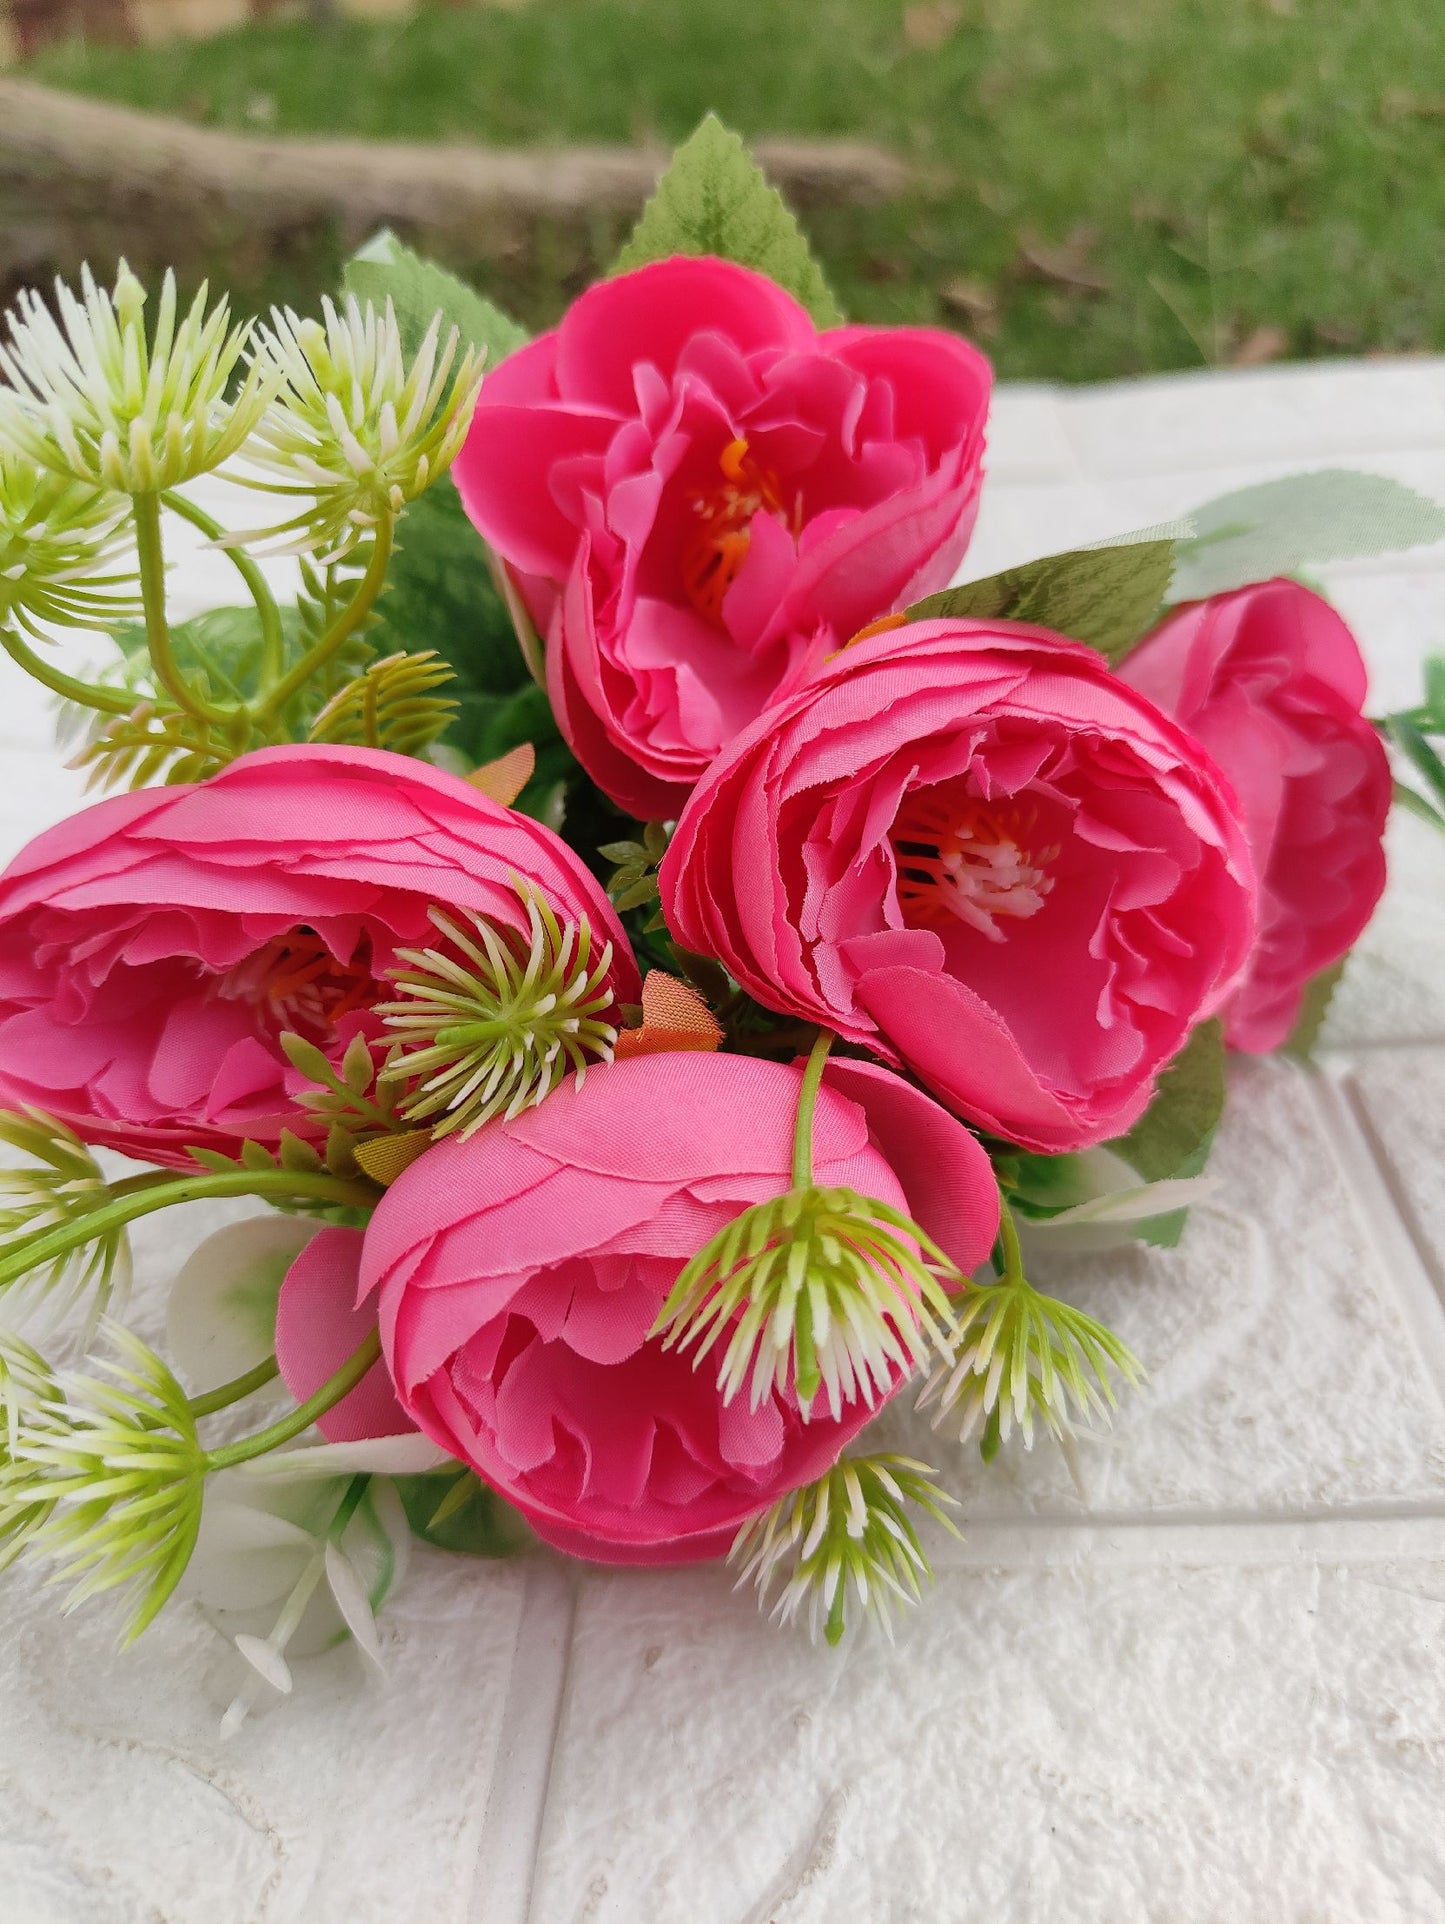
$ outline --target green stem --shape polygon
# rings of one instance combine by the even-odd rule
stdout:
[[[259,715],[264,719],[273,717],[282,711],[289,700],[326,665],[366,619],[383,588],[393,545],[393,523],[387,519],[378,527],[370,560],[356,594],[336,617],[317,643],[264,696],[259,706]]]
[[[226,554],[246,584],[256,607],[261,629],[261,683],[263,687],[278,679],[284,669],[284,640],[279,606],[259,566],[245,550],[226,540],[227,531],[216,520],[179,491],[168,491],[160,498],[166,507],[202,532]]]
[[[373,1329],[356,1352],[314,1394],[287,1416],[263,1430],[207,1453],[204,1463],[208,1472],[229,1468],[255,1459],[293,1440],[351,1392],[381,1357],[380,1330]]]
[[[27,674],[66,699],[96,710],[115,715],[128,715],[133,711],[139,698],[135,695],[78,680],[65,674],[34,653],[11,627],[0,623],[0,644]]]
[[[235,712],[221,709],[198,695],[181,672],[175,659],[165,609],[165,580],[161,520],[161,497],[155,493],[143,493],[131,496],[149,655],[158,682],[182,711],[203,722],[226,725],[235,722]]]
[[[101,1238],[139,1218],[173,1205],[201,1199],[248,1195],[320,1201],[367,1208],[377,1200],[375,1187],[322,1172],[241,1169],[173,1177],[146,1175],[113,1186],[108,1203],[86,1216],[0,1247],[0,1288],[74,1250]]]
[[[328,1537],[339,1545],[341,1538],[364,1497],[372,1479],[371,1473],[360,1473],[352,1479],[342,1497],[328,1530]]]
[[[1003,1281],[1009,1283],[1027,1285],[1018,1233],[1012,1212],[1001,1194],[999,1237],[1004,1258]]]
[[[813,1121],[818,1093],[829,1052],[836,1038],[832,1032],[825,1029],[819,1031],[813,1043],[802,1081],[795,1124],[792,1171],[792,1183],[794,1190],[811,1187],[813,1180]]]
[[[272,1382],[279,1373],[279,1364],[272,1355],[249,1371],[210,1391],[189,1400],[190,1415],[197,1419],[207,1416],[244,1399]]]

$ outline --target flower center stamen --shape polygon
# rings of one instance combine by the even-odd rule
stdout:
[[[688,598],[699,615],[721,627],[723,604],[749,553],[753,518],[761,511],[787,515],[780,482],[775,472],[764,468],[751,456],[746,438],[736,438],[723,449],[718,461],[723,480],[711,489],[694,497],[691,504],[699,522],[684,544],[682,559],[683,579]],[[802,504],[796,502],[789,522],[796,539]]]
[[[994,943],[1007,939],[999,918],[1024,920],[1039,912],[1054,885],[1045,865],[1059,854],[1058,844],[1033,852],[1026,842],[1037,821],[1036,811],[1025,812],[1016,805],[994,807],[975,800],[945,800],[931,797],[911,800],[897,819],[891,839],[898,867],[896,896],[909,926],[956,917]]]
[[[231,969],[219,984],[218,993],[228,999],[244,999],[276,1016],[283,1027],[314,1040],[326,1040],[344,1016],[372,1003],[381,991],[363,958],[349,963],[338,960],[317,933],[302,926],[275,937]]]

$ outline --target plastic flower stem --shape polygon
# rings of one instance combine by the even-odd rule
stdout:
[[[275,716],[298,691],[321,670],[365,620],[384,586],[393,544],[393,521],[387,518],[377,527],[371,558],[355,595],[340,612],[313,648],[296,663],[290,671],[271,687],[259,704],[258,713],[263,720]]]
[[[235,712],[221,709],[198,695],[181,673],[175,659],[165,609],[164,560],[160,512],[161,499],[158,493],[140,493],[131,497],[148,648],[158,682],[184,712],[203,722],[226,725],[234,722]]]
[[[141,1217],[176,1204],[200,1199],[248,1195],[309,1200],[370,1208],[378,1194],[373,1187],[322,1171],[242,1169],[172,1176],[141,1176],[113,1186],[108,1202],[90,1214],[0,1248],[0,1287]]]
[[[801,1085],[795,1124],[792,1169],[792,1184],[795,1190],[810,1188],[813,1182],[813,1123],[815,1106],[825,1065],[835,1037],[831,1031],[820,1030],[813,1043]]]
[[[198,1419],[214,1413],[244,1399],[264,1387],[279,1375],[279,1366],[275,1357],[271,1356],[247,1372],[199,1396],[189,1399],[188,1405],[191,1416]]]
[[[284,644],[279,606],[259,566],[245,550],[226,541],[226,530],[214,518],[178,490],[168,490],[161,497],[162,504],[203,533],[229,558],[246,585],[255,605],[260,624],[262,645],[261,676],[263,687],[279,678],[284,669]]]
[[[204,1461],[208,1472],[225,1469],[253,1460],[293,1440],[353,1390],[381,1356],[380,1332],[373,1329],[356,1352],[309,1398],[292,1412],[267,1428],[207,1453]]]
[[[999,1236],[1004,1260],[1002,1280],[1027,1286],[1019,1237],[1012,1213],[1007,1203],[1000,1193],[1000,1217]]]
[[[114,689],[84,682],[67,675],[34,653],[10,626],[0,623],[0,644],[25,672],[63,698],[90,708],[116,715],[131,714],[137,698]]]

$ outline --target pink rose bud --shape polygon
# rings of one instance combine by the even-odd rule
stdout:
[[[190,1145],[234,1155],[244,1138],[275,1145],[284,1129],[317,1141],[327,1129],[295,1104],[308,1083],[282,1052],[279,1036],[296,1032],[337,1066],[356,1035],[389,1046],[376,1005],[391,998],[399,948],[438,943],[432,907],[463,911],[524,935],[530,922],[517,882],[534,887],[563,920],[587,919],[597,943],[614,944],[609,979],[617,1003],[635,1001],[641,989],[624,934],[598,883],[559,837],[452,776],[406,756],[355,747],[285,746],[248,753],[205,782],[122,794],[94,805],[34,840],[0,877],[0,1103],[38,1105],[90,1140],[157,1163],[186,1164]]]
[[[808,666],[873,618],[946,584],[963,553],[976,516],[991,376],[986,360],[957,337],[932,329],[845,327],[819,333],[802,307],[766,277],[722,260],[674,258],[598,284],[579,297],[558,328],[511,356],[489,378],[454,476],[473,522],[510,567],[547,646],[548,689],[563,732],[588,773],[619,804],[642,820],[672,818],[714,754]]]
[[[1149,1102],[1155,1076],[1231,989],[1253,943],[1255,883],[1247,844],[1229,789],[1193,737],[1113,675],[1099,653],[1024,624],[932,619],[859,640],[737,738],[707,772],[684,812],[659,873],[665,918],[681,944],[716,956],[761,1004],[834,1029],[912,1071],[960,1115],[1027,1148],[1061,1152],[1124,1134]]]
[[[1247,973],[1225,1008],[1226,1038],[1233,1048],[1264,1053],[1288,1039],[1309,979],[1346,954],[1369,921],[1386,881],[1382,837],[1392,791],[1385,748],[1362,713],[1367,673],[1355,639],[1341,617],[1318,596],[1293,581],[1278,579],[1186,606],[1167,619],[1122,665],[1121,676],[1177,718],[1203,743],[1235,788],[1261,884],[1259,934]]]
[[[360,1265],[361,1302],[379,1318],[385,1359],[405,1415],[519,1507],[544,1539],[572,1553],[612,1562],[681,1562],[725,1553],[738,1526],[786,1492],[823,1474],[878,1405],[859,1397],[834,1415],[820,1403],[805,1421],[792,1390],[769,1384],[755,1404],[746,1390],[727,1400],[719,1389],[716,1354],[701,1361],[650,1333],[685,1263],[747,1207],[788,1192],[802,1066],[694,1052],[652,1055],[598,1067],[524,1114],[430,1149],[386,1191],[366,1232]],[[830,1062],[814,1112],[813,1169],[817,1184],[851,1188],[907,1214],[965,1274],[986,1256],[998,1228],[997,1190],[987,1158],[970,1134],[921,1092],[872,1064]],[[365,1333],[344,1264],[322,1285],[319,1237],[283,1285],[278,1336],[288,1386],[304,1398]]]

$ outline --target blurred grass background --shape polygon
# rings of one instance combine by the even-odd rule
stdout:
[[[23,77],[228,129],[527,143],[682,139],[710,106],[742,133],[868,136],[913,162],[917,181],[904,200],[883,207],[816,210],[807,225],[846,310],[857,320],[942,322],[977,337],[1004,376],[1085,379],[1286,357],[1445,349],[1445,13],[1435,0],[865,0],[534,0],[507,8],[427,5],[409,18],[260,22],[215,39],[127,49],[72,41],[49,48],[18,71]],[[602,218],[586,234],[546,232],[509,260],[451,262],[533,326],[544,324],[611,257],[621,231]],[[321,242],[300,260],[239,264],[235,293],[308,299],[335,279],[338,264]]]

